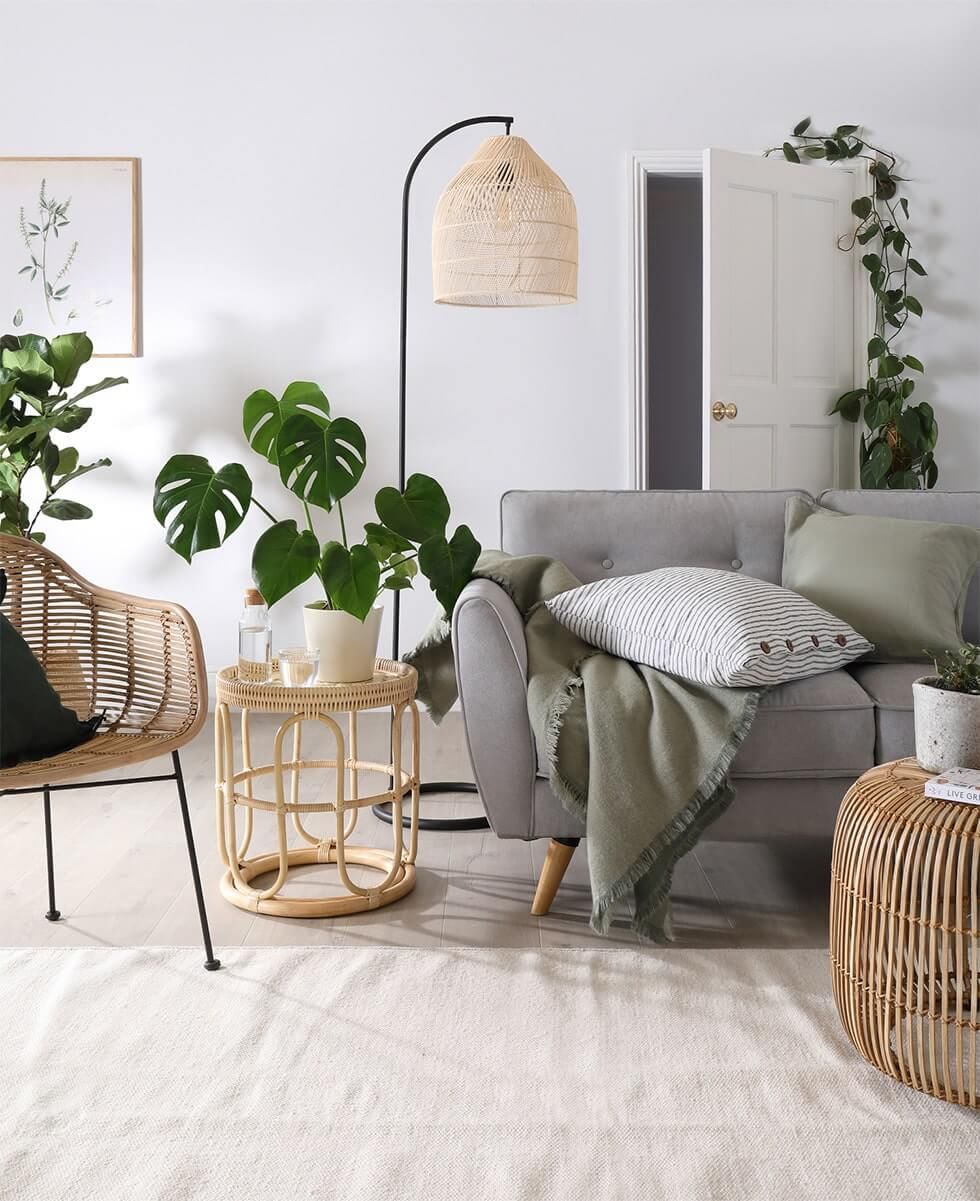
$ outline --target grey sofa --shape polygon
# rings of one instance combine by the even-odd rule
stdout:
[[[766,838],[831,832],[838,805],[851,782],[869,766],[914,753],[911,681],[925,672],[923,662],[857,665],[778,687],[765,696],[754,726],[733,764],[737,800],[706,834],[710,838]],[[781,578],[784,502],[792,492],[639,492],[511,491],[501,501],[501,547],[512,554],[541,553],[562,560],[583,582],[670,565],[697,565],[734,570],[778,583]],[[580,822],[564,809],[539,771],[525,704],[527,659],[521,618],[507,595],[497,586],[481,579],[466,586],[453,613],[453,641],[468,747],[475,778],[493,830],[502,838],[553,839],[533,909],[546,913],[576,843],[585,832]],[[980,526],[980,493],[825,491],[818,499],[822,505],[847,513],[864,513]],[[963,634],[969,641],[980,642],[980,574],[969,590]]]

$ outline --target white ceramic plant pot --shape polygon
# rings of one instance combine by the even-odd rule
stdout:
[[[913,685],[916,757],[923,768],[931,772],[939,772],[954,767],[980,769],[980,695],[950,691],[937,687],[937,677],[921,677]]]
[[[303,612],[307,649],[319,651],[319,683],[350,683],[372,679],[381,625],[382,608],[378,606],[373,608],[362,622],[344,611],[304,607]]]

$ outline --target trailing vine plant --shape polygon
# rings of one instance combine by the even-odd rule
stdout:
[[[864,386],[844,392],[830,409],[852,423],[862,418],[866,427],[861,440],[861,485],[865,488],[917,489],[935,487],[939,473],[933,455],[939,429],[931,405],[924,401],[910,403],[916,384],[909,372],[923,373],[923,363],[912,354],[901,354],[895,345],[911,316],[922,317],[922,303],[909,290],[910,276],[926,276],[926,270],[913,255],[907,231],[909,201],[897,193],[905,179],[896,173],[897,156],[865,140],[860,125],[838,125],[831,134],[814,132],[809,117],[795,125],[791,139],[766,151],[766,155],[781,153],[788,162],[798,164],[806,159],[840,163],[860,158],[868,162],[869,191],[850,205],[857,223],[852,233],[838,240],[839,249],[850,253],[857,245],[865,249],[861,262],[868,275],[874,301],[874,332],[867,346],[867,378]]]

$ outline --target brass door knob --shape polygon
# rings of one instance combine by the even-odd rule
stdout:
[[[726,418],[733,420],[737,417],[737,406],[733,403],[726,404],[720,401],[716,401],[712,406],[711,413],[714,420],[719,422]]]

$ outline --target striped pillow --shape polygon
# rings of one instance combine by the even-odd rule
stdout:
[[[609,653],[702,684],[718,686],[768,686],[836,669],[873,649],[871,644],[844,622],[797,593],[768,582],[730,571],[693,567],[669,567],[629,576],[605,579],[562,593],[546,602],[556,619],[584,640]]]

